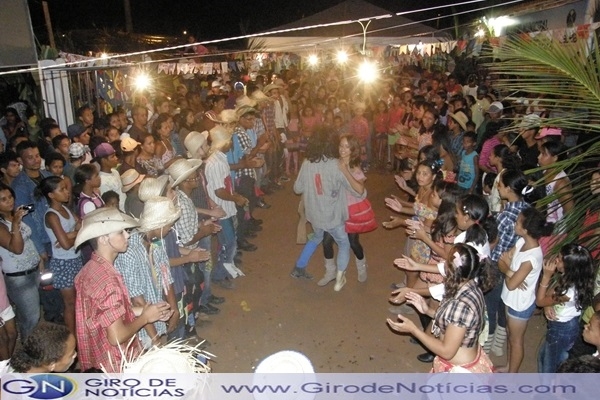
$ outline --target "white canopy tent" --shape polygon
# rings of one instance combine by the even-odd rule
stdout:
[[[288,24],[274,28],[266,32],[279,32],[258,39],[263,50],[270,52],[295,52],[336,49],[344,47],[363,47],[363,27],[357,22],[343,24],[343,22],[361,20],[364,26],[371,20],[367,28],[366,41],[367,48],[371,46],[380,46],[426,43],[438,43],[450,40],[448,36],[440,34],[434,29],[423,24],[415,22],[362,0],[347,0],[342,3],[310,16]],[[310,29],[297,29],[308,26],[318,26]]]

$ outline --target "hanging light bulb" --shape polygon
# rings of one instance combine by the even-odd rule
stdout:
[[[343,64],[347,62],[348,60],[348,55],[345,50],[339,50],[337,53],[337,59],[338,63]]]
[[[371,61],[365,60],[358,66],[358,75],[359,79],[366,83],[371,83],[376,80],[378,76],[378,72],[376,64]]]
[[[310,66],[315,66],[318,64],[319,60],[318,56],[316,54],[312,54],[308,56],[308,62]]]
[[[142,91],[150,87],[150,82],[151,84],[150,78],[146,73],[142,72],[140,72],[134,79],[134,85],[137,90]]]

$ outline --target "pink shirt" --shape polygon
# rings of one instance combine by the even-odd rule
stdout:
[[[485,167],[494,171],[497,172],[495,167],[491,166],[489,162],[490,161],[490,157],[492,153],[495,146],[501,143],[497,137],[493,135],[493,137],[485,141],[482,147],[479,157],[479,167]]]

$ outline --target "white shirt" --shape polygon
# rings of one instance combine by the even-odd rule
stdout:
[[[521,238],[516,241],[514,254],[510,266],[510,270],[516,272],[520,267],[522,263],[529,261],[532,265],[532,269],[523,282],[528,286],[525,290],[518,288],[513,290],[509,290],[506,284],[506,280],[504,280],[501,297],[505,304],[516,311],[524,311],[530,307],[535,301],[536,284],[543,266],[543,253],[540,246],[524,251],[521,250],[525,243],[525,239]]]
[[[563,303],[555,304],[553,307],[555,311],[557,320],[559,322],[567,322],[581,315],[581,310],[576,309],[576,297],[577,295],[574,287],[570,287],[567,291],[565,295],[569,300]]]
[[[113,169],[110,173],[100,171],[99,174],[101,180],[101,184],[99,189],[101,194],[111,190],[116,192],[119,196],[119,210],[125,210],[125,203],[126,195],[122,191],[122,183],[118,171]]]
[[[228,190],[225,185],[225,181],[227,178],[231,179],[230,170],[226,155],[220,151],[216,151],[206,160],[205,175],[207,179],[207,191],[210,198],[226,212],[226,216],[220,219],[226,219],[236,215],[237,211],[234,201],[223,200],[215,194],[215,190],[222,188]]]

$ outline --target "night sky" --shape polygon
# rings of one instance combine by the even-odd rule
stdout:
[[[185,30],[193,34],[200,40],[216,39],[240,35],[241,31],[240,25],[245,24],[247,33],[254,33],[266,30],[318,12],[339,3],[343,0],[185,0],[130,0],[133,18],[134,31],[138,33],[179,36]],[[124,30],[125,24],[123,0],[48,0],[54,32],[65,32],[73,29],[118,28]],[[400,0],[369,0],[373,4],[393,12],[403,11],[437,5],[450,5],[462,0],[429,0],[418,2],[411,2]],[[45,31],[41,0],[28,0],[35,34],[43,38]],[[447,15],[452,13],[450,7],[425,14],[410,14],[405,17],[417,21],[438,15]],[[501,3],[501,0],[486,0],[485,2],[459,7],[458,11]],[[449,26],[453,24],[452,18],[444,18],[439,21],[440,26]],[[430,26],[436,26],[436,22],[430,22]]]

